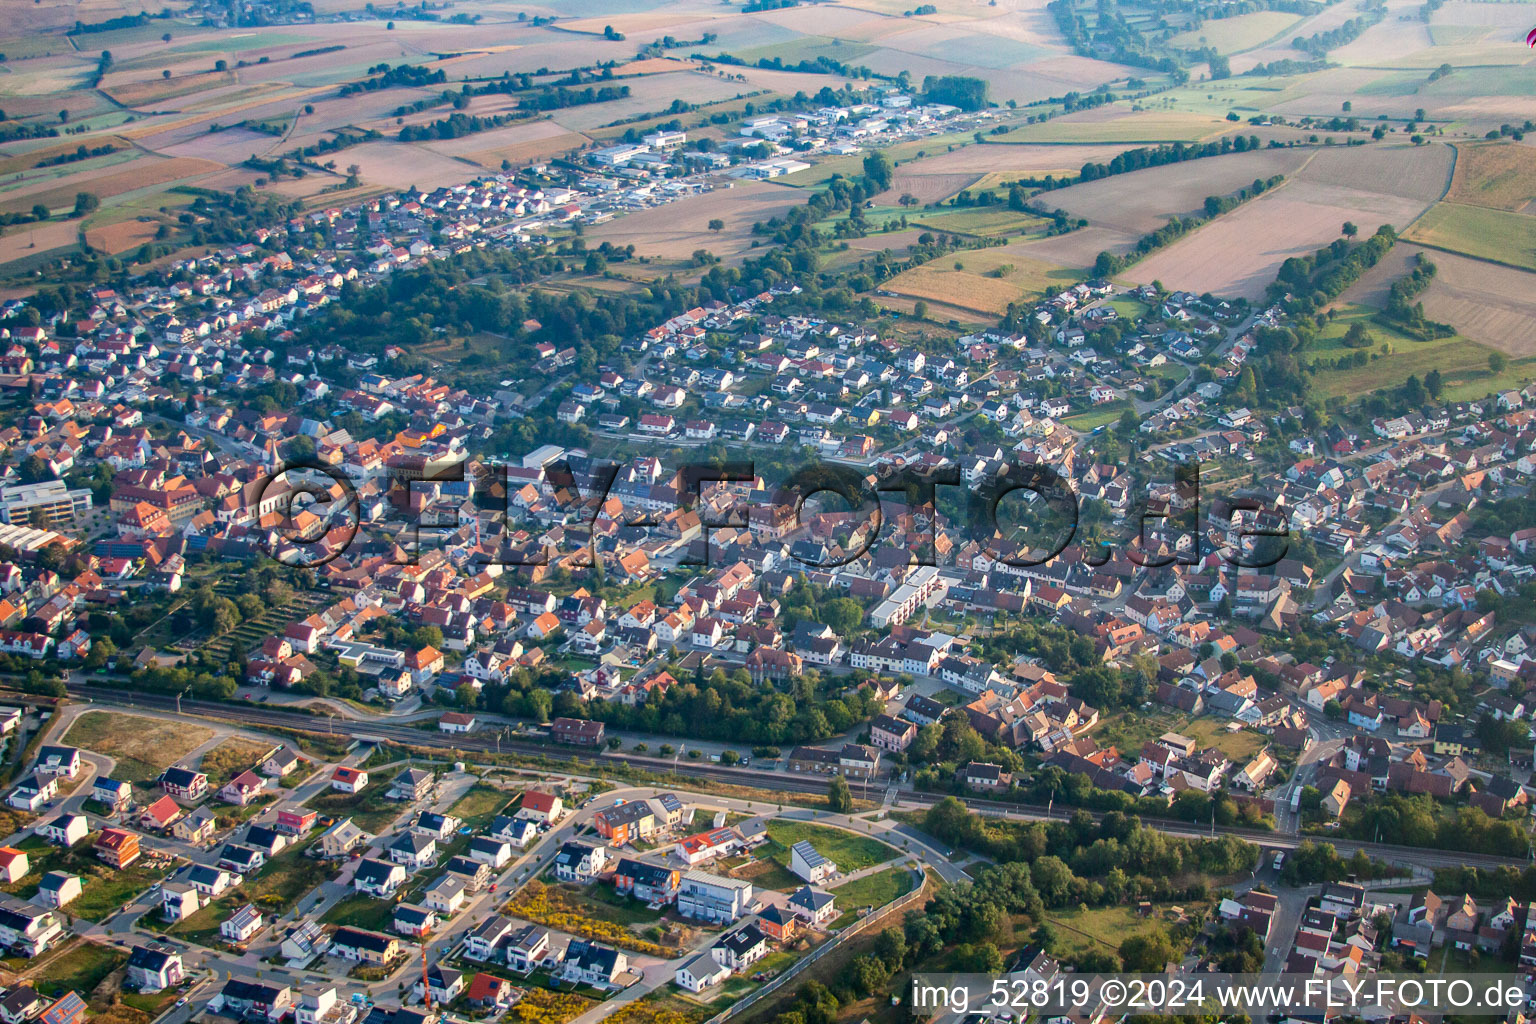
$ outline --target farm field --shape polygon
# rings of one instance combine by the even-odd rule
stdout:
[[[1042,229],[1048,222],[1034,214],[1012,210],[1004,206],[957,208],[950,211],[927,212],[909,217],[909,222],[914,222],[923,227],[946,232],[991,237],[1014,235]]]
[[[1306,352],[1306,358],[1333,359],[1348,351],[1339,343],[1351,324],[1359,322],[1373,339],[1369,351],[1374,353],[1383,342],[1390,347],[1390,353],[1372,359],[1363,367],[1316,370],[1313,379],[1314,391],[1324,397],[1357,395],[1401,385],[1412,374],[1422,379],[1431,369],[1438,369],[1445,381],[1445,398],[1452,400],[1482,397],[1532,371],[1515,362],[1501,378],[1495,378],[1487,362],[1492,349],[1460,336],[1423,341],[1401,333],[1375,319],[1375,310],[1367,307],[1342,307]]]
[[[1436,204],[1413,227],[1406,237],[1433,247],[1536,271],[1536,217],[1502,210],[1446,202]]]
[[[223,170],[223,165],[194,158],[142,158],[133,161],[121,170],[108,168],[98,175],[62,179],[62,184],[47,182],[32,186],[26,186],[0,193],[0,212],[24,211],[39,203],[59,211],[72,206],[78,192],[87,191],[104,200],[122,194],[204,175]]]
[[[876,198],[881,203],[895,202],[902,194],[909,193],[923,203],[937,202],[948,198],[964,188],[975,186],[994,188],[1020,178],[1068,177],[1077,175],[1085,163],[1107,161],[1127,147],[1094,145],[1046,146],[973,144],[945,152],[929,150],[927,155],[896,163],[891,188]]]
[[[1002,315],[1010,304],[1028,296],[1036,296],[1073,284],[1081,276],[1074,271],[1009,252],[1008,247],[963,252],[937,258],[929,263],[909,270],[885,282],[882,288],[901,296],[960,308],[972,313]]]
[[[1536,196],[1536,168],[1531,161],[1536,152],[1524,145],[1509,143],[1465,143],[1459,145],[1451,188],[1446,198],[1449,202],[1520,212],[1531,212],[1529,208]]]
[[[1258,11],[1234,17],[1208,20],[1197,29],[1180,33],[1169,40],[1170,45],[1184,48],[1197,49],[1207,45],[1212,46],[1222,55],[1228,55],[1257,46],[1284,33],[1301,20],[1300,16],[1278,11]]]
[[[1453,325],[1466,337],[1518,358],[1536,356],[1536,277],[1525,271],[1494,265],[1439,251],[1426,251],[1427,256],[1438,268],[1435,279],[1421,297],[1428,318]],[[1411,248],[1401,244],[1396,248]]]
[[[1275,174],[1292,174],[1314,156],[1312,151],[1297,149],[1277,149],[1230,154],[1132,172],[1048,192],[1039,199],[1048,207],[1064,209],[1097,225],[1103,225],[1142,236],[1164,225],[1172,215],[1184,216],[1200,211],[1207,195],[1227,195],[1250,185],[1256,179],[1266,179]]]
[[[1240,127],[1217,117],[1182,111],[1155,111],[1133,112],[1123,106],[1111,105],[1076,114],[1071,114],[1015,129],[992,140],[996,144],[1013,143],[1134,143],[1143,144],[1182,141],[1189,142],[1209,140]]]
[[[1138,239],[1135,233],[1110,227],[1091,225],[1062,235],[1021,242],[1012,242],[998,251],[1054,266],[1082,269],[1093,265],[1100,251],[1122,253],[1129,250]]]
[[[213,729],[187,722],[104,711],[87,711],[79,716],[65,733],[62,741],[112,758],[118,763],[112,774],[113,778],[140,783],[150,782],[166,768],[214,736]]]
[[[1347,221],[1357,224],[1361,236],[1369,236],[1383,223],[1402,229],[1424,208],[1420,201],[1299,180],[1291,182],[1242,205],[1186,237],[1134,264],[1120,276],[1138,285],[1158,280],[1179,282],[1182,288],[1229,297],[1260,298],[1285,258],[1312,252],[1339,236],[1341,225]]]
[[[619,246],[634,245],[638,254],[666,258],[688,258],[695,250],[706,249],[723,258],[739,256],[750,248],[752,224],[785,214],[788,209],[805,202],[807,196],[803,192],[766,182],[745,182],[677,203],[635,212],[589,229],[586,234],[591,244],[607,241]],[[718,232],[710,232],[708,222],[714,219],[724,220],[724,228]]]

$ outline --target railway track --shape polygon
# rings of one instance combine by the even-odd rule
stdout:
[[[257,726],[263,725],[345,736],[364,741],[389,741],[435,749],[524,754],[533,757],[591,758],[595,768],[601,764],[624,765],[653,772],[779,792],[802,794],[825,794],[829,783],[825,777],[735,768],[717,764],[665,759],[625,752],[559,746],[522,739],[497,740],[494,734],[450,734],[382,721],[372,722],[337,717],[324,722],[308,712],[261,705],[182,699],[179,713]],[[1428,867],[1467,866],[1483,868],[1530,865],[1527,859],[1342,839],[1328,839],[1346,856],[1359,849],[1374,857],[1395,863]],[[1142,823],[1167,834],[1188,838],[1230,835],[1276,850],[1294,849],[1309,837],[1236,827],[1213,828],[1176,819],[1140,816]],[[177,713],[175,696],[127,691],[110,687],[69,683],[69,694],[102,703]],[[1079,810],[967,796],[966,807],[992,816],[1064,821]],[[903,804],[930,807],[945,796],[900,788],[899,799]],[[1103,814],[1089,811],[1098,820]]]

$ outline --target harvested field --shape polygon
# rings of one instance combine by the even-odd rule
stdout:
[[[1123,105],[1111,105],[1054,118],[1037,124],[1022,126],[992,140],[1001,143],[1152,143],[1205,140],[1236,130],[1239,126],[1215,116],[1183,111],[1131,111]]]
[[[1375,67],[1425,51],[1433,45],[1428,25],[1419,15],[1421,4],[1416,0],[1388,0],[1385,6],[1387,15],[1384,20],[1369,28],[1353,41],[1329,52],[1329,60],[1352,65],[1367,65]]]
[[[568,130],[584,131],[643,114],[662,113],[679,97],[686,97],[689,103],[704,104],[732,99],[753,91],[749,85],[697,72],[675,70],[665,74],[650,75],[623,81],[630,89],[629,97],[605,103],[595,103],[553,111],[553,118]]]
[[[1260,150],[1207,158],[1198,161],[1162,166],[1093,181],[1044,194],[1039,201],[1051,208],[1060,208],[1094,223],[1141,235],[1160,228],[1171,217],[1188,215],[1200,211],[1207,196],[1229,194],[1275,174],[1293,174],[1313,156],[1311,151],[1296,149]]]
[[[1325,8],[1317,14],[1298,23],[1281,38],[1270,44],[1241,53],[1233,58],[1231,64],[1234,75],[1245,73],[1257,64],[1287,59],[1305,59],[1305,54],[1291,47],[1292,39],[1337,28],[1359,14],[1359,6],[1354,3],[1338,3]]]
[[[1333,307],[1364,306],[1380,309],[1385,307],[1392,284],[1411,270],[1413,257],[1416,252],[1423,251],[1416,247],[1401,243],[1395,245],[1375,266],[1366,271],[1332,303]]]
[[[982,145],[965,146],[898,163],[894,171],[891,188],[874,199],[879,204],[894,204],[903,193],[909,193],[923,202],[935,202],[946,198],[986,177],[988,186],[1023,177],[1042,177],[1047,174],[1077,175],[1084,163],[1106,161],[1124,150],[1126,146],[1064,145]]]
[[[1310,253],[1338,236],[1345,220],[1355,223],[1364,238],[1386,222],[1400,230],[1424,208],[1419,201],[1297,179],[1241,206],[1194,233],[1130,267],[1120,276],[1137,284],[1160,280],[1167,286],[1229,297],[1260,298],[1285,258]]]
[[[1531,214],[1536,193],[1536,150],[1521,143],[1458,143],[1454,174],[1447,200],[1453,202]]]
[[[1438,251],[1427,251],[1425,255],[1438,267],[1436,277],[1422,297],[1426,315],[1435,320],[1450,324],[1465,336],[1516,357],[1536,356],[1536,275]],[[1412,250],[1417,248],[1400,244],[1394,248]]]
[[[494,148],[477,150],[463,154],[464,159],[472,160],[484,167],[498,168],[504,159],[514,165],[546,161],[586,145],[589,141],[586,136],[575,133],[564,133]]]
[[[697,249],[707,249],[721,258],[741,255],[751,246],[751,225],[783,213],[806,200],[803,192],[765,182],[741,183],[704,195],[626,215],[587,230],[588,245],[608,241],[620,246],[634,244],[638,254],[668,258],[687,258]],[[707,225],[711,219],[722,219],[726,225],[721,232],[709,232]]]
[[[585,136],[570,132],[552,120],[543,120],[512,125],[507,127],[457,138],[424,143],[425,147],[444,156],[468,156],[476,152],[514,151],[525,148],[537,149],[549,146],[552,139],[570,140],[551,152],[560,152],[586,144]]]
[[[33,204],[41,202],[55,209],[72,206],[76,193],[83,191],[94,193],[102,199],[141,189],[224,170],[224,166],[208,161],[189,158],[158,159],[147,158],[135,161],[125,170],[108,172],[96,177],[66,179],[66,184],[39,190],[24,189],[7,193],[0,200],[0,210],[9,211],[29,210]]]
[[[241,163],[250,156],[262,156],[273,150],[293,146],[274,136],[241,127],[229,127],[218,132],[199,135],[173,145],[154,147],[157,152],[170,156],[196,157],[230,165]]]
[[[68,221],[57,221],[41,224],[12,227],[0,239],[0,264],[45,253],[51,250],[75,245],[78,239],[77,223]]]
[[[998,315],[1005,313],[1009,304],[1025,297],[1034,297],[1074,283],[1079,277],[1078,272],[997,249],[988,249],[950,254],[903,273],[885,283],[883,289],[909,298],[941,303],[971,312]],[[957,262],[963,270],[954,269]]]
[[[141,81],[132,81],[108,85],[105,90],[113,99],[125,106],[132,107],[157,103],[195,93],[202,93],[215,88],[237,84],[234,71],[210,71],[197,74],[177,76],[167,80],[159,76]]]
[[[1448,185],[1455,155],[1450,146],[1435,144],[1430,146],[1384,145],[1360,147],[1326,147],[1315,151],[1315,155],[1297,175],[1300,179],[1314,184],[1346,187],[1429,203],[1442,197]]]
[[[642,75],[668,73],[683,70],[696,70],[699,66],[697,62],[689,59],[666,57],[652,58],[633,60],[615,69],[615,75]]]
[[[89,229],[86,233],[86,241],[95,249],[111,254],[116,254],[136,247],[153,239],[162,222],[152,219],[134,219]]]
[[[1010,243],[998,250],[1053,265],[1082,269],[1092,266],[1101,251],[1124,253],[1134,245],[1138,236],[1133,233],[1105,226],[1091,225],[1065,234],[1030,241]]]
[[[1430,246],[1536,271],[1536,216],[1446,202],[1436,204],[1413,227],[1406,237]]]
[[[1272,38],[1276,38],[1300,21],[1300,16],[1278,11],[1260,11],[1229,18],[1208,20],[1196,30],[1187,31],[1173,37],[1169,42],[1176,47],[1197,49],[1207,45],[1214,46],[1219,54],[1228,55],[1260,45]]]
[[[867,10],[850,7],[817,4],[757,13],[752,17],[755,22],[790,28],[800,32],[829,36],[851,41],[866,42],[904,31],[912,24],[907,19],[874,13]]]
[[[624,34],[639,33],[670,29],[676,26],[697,23],[700,19],[698,13],[689,11],[663,11],[658,10],[632,13],[617,13],[568,21],[562,19],[558,25],[567,31],[591,33],[601,36],[610,25],[614,30]]]
[[[1074,56],[1048,57],[1021,67],[990,68],[960,61],[939,59],[882,46],[860,58],[859,63],[880,74],[896,75],[903,71],[909,71],[914,81],[921,81],[925,76],[961,75],[981,78],[989,82],[989,98],[999,102],[1013,99],[1021,103],[1042,100],[1074,90],[1090,89],[1104,82],[1125,77],[1127,70],[1117,65]]]
[[[399,189],[414,185],[427,188],[467,181],[482,171],[477,165],[439,154],[423,145],[384,140],[366,143],[346,150],[344,164],[356,163],[360,168],[363,181],[374,186]]]
[[[1007,36],[986,31],[986,26],[952,25],[934,25],[930,24],[883,38],[880,42],[886,47],[918,56],[969,64],[978,69],[1009,69],[1053,55],[1046,47]]]

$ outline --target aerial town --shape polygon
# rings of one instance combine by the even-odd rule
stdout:
[[[1485,1019],[1536,1019],[1536,345],[1536,175],[1525,5],[1470,1],[952,0],[905,9],[876,0],[356,3],[346,0],[176,0],[156,13],[112,0],[38,1],[0,35],[0,1024],[597,1024],[1120,1024],[1138,1013],[1101,994],[1052,1008],[1001,1004],[984,989],[925,1003],[927,980],[982,977],[1031,992],[1090,977],[1289,977],[1335,992],[1376,976],[1503,978],[1514,1000]],[[1447,1006],[1347,1002],[1317,1010],[1280,1001],[1155,1011],[1211,1024],[1471,1020]]]

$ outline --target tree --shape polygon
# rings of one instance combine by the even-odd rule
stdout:
[[[163,79],[168,80],[172,77],[172,72],[168,69],[164,69],[162,72]]]
[[[834,631],[845,636],[855,631],[863,621],[863,608],[852,598],[835,598],[821,605],[816,612],[820,620]]]
[[[51,210],[46,204],[38,203],[32,207],[32,215],[34,219],[39,221],[51,219]]]
[[[903,934],[898,928],[885,928],[877,937],[873,952],[875,956],[883,962],[889,971],[894,972],[902,967],[907,951],[907,944]]]
[[[913,314],[916,318],[921,319],[926,318],[928,311],[928,306],[925,301],[919,300],[914,303]]]
[[[893,166],[888,156],[882,151],[877,150],[866,155],[863,161],[864,175],[868,183],[868,191],[872,193],[884,191],[890,187],[893,174]]]
[[[709,220],[707,226],[709,231],[717,233],[723,229],[725,225],[723,219],[714,218]]]
[[[1509,364],[1507,358],[1503,353],[1497,352],[1491,352],[1488,358],[1488,365],[1491,372],[1496,375],[1503,373]]]
[[[1131,936],[1121,943],[1119,951],[1125,970],[1133,972],[1161,972],[1169,962],[1175,959],[1177,954],[1166,933],[1159,927],[1144,934]]]
[[[1429,370],[1423,381],[1424,388],[1431,398],[1438,399],[1443,391],[1443,378],[1438,368]]]
[[[98,209],[100,205],[100,198],[93,193],[87,192],[78,192],[75,199],[74,216],[82,216]]]
[[[1347,220],[1342,226],[1342,233],[1347,237],[1353,238],[1357,236],[1359,230],[1357,225]]]
[[[221,72],[226,71],[228,67],[227,60],[223,59],[218,59],[215,63],[214,70],[217,72]]]
[[[834,777],[829,788],[828,801],[828,806],[834,813],[847,814],[853,810],[853,799],[850,788],[845,778],[840,775]]]
[[[172,34],[168,32],[162,34],[162,41],[168,43],[172,40]]]

